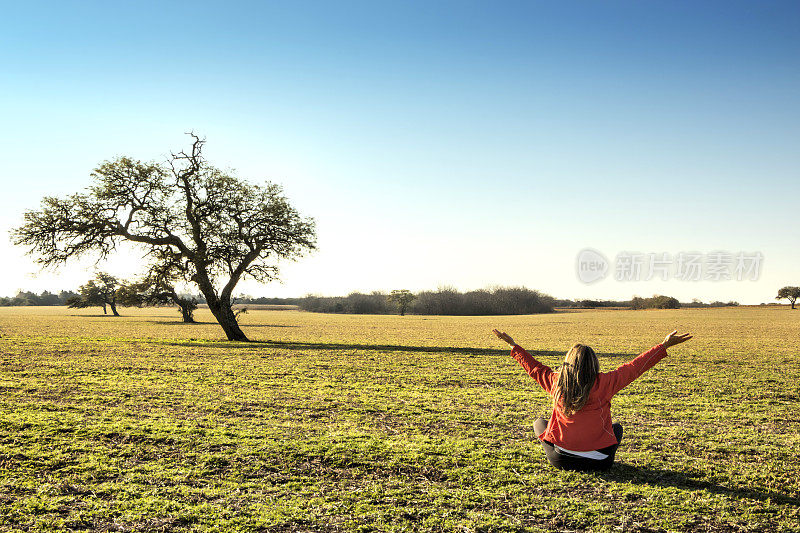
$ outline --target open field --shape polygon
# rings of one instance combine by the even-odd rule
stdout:
[[[800,379],[800,312],[783,307],[629,311],[600,310],[512,317],[347,316],[260,310],[242,316],[243,329],[259,343],[228,343],[206,309],[196,313],[203,324],[183,325],[173,309],[124,310],[121,319],[86,311],[40,308],[0,308],[0,530],[226,531],[800,531],[800,418],[797,411]],[[657,343],[673,328],[697,335],[615,398],[611,411],[626,429],[614,469],[602,474],[563,473],[549,467],[533,433],[533,420],[548,413],[547,398],[489,331],[494,326],[505,330],[544,362],[555,367],[573,342],[582,341],[596,348],[606,371]]]

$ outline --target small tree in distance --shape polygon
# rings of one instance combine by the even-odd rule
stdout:
[[[776,299],[788,299],[791,305],[791,309],[795,309],[795,303],[798,298],[800,298],[800,287],[792,286],[787,286],[780,289],[777,294]]]
[[[411,302],[412,302],[417,298],[414,294],[407,290],[403,289],[404,290],[393,290],[388,297],[389,301],[393,302],[397,304],[400,312],[400,316],[404,316],[407,309]]]
[[[157,248],[150,252],[150,264],[146,275],[141,281],[124,286],[120,294],[122,305],[141,307],[149,306],[176,305],[179,310],[185,323],[195,323],[193,313],[199,307],[196,298],[179,294],[176,288],[176,283],[185,279],[186,273],[182,264],[173,260],[172,256]]]
[[[122,286],[115,276],[99,271],[94,279],[81,286],[79,290],[79,296],[71,297],[67,299],[66,303],[69,308],[103,307],[104,314],[107,314],[107,306],[111,309],[113,316],[120,316],[117,310],[118,294]]]
[[[199,305],[194,297],[179,295],[174,286],[167,284],[155,284],[148,280],[127,284],[121,288],[118,295],[120,305],[135,307],[173,305],[177,306],[182,315],[183,323],[195,323],[193,314]]]

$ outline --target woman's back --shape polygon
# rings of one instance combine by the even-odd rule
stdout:
[[[618,443],[611,426],[610,400],[618,392],[667,355],[663,344],[659,344],[629,362],[622,365],[612,372],[598,374],[588,396],[586,402],[580,410],[569,416],[559,408],[560,402],[556,402],[546,432],[539,437],[563,448],[578,451],[596,450]],[[551,397],[555,392],[560,375],[534,358],[520,346],[514,345],[511,354],[542,387]]]
[[[553,450],[558,450],[581,460],[602,458],[607,460],[595,462],[608,468],[613,460],[613,455],[622,435],[622,427],[618,424],[612,424],[610,402],[612,397],[667,355],[666,348],[690,340],[691,334],[677,335],[677,330],[670,333],[663,342],[644,352],[631,361],[623,364],[613,371],[606,373],[599,372],[599,363],[594,352],[590,347],[576,343],[567,354],[565,362],[558,373],[534,358],[505,333],[493,330],[498,337],[512,345],[511,354],[553,399],[553,409],[549,421],[541,419],[536,422],[537,436],[541,440],[550,461],[556,466]]]

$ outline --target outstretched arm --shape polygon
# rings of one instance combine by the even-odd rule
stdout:
[[[499,338],[512,346],[511,354],[522,366],[531,377],[535,379],[546,392],[550,393],[554,379],[554,374],[551,368],[539,362],[525,350],[514,342],[514,340],[507,334],[494,329],[493,333]]]
[[[607,382],[609,387],[607,394],[609,398],[618,392],[651,368],[667,355],[666,349],[691,339],[693,335],[687,334],[678,335],[676,330],[667,335],[664,341],[641,354],[633,360],[620,366],[615,370],[609,373]]]

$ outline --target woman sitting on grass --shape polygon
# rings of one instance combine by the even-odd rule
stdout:
[[[611,372],[599,373],[599,363],[594,351],[588,345],[576,344],[567,352],[564,363],[558,373],[534,358],[508,335],[495,329],[495,335],[512,346],[511,354],[553,399],[553,411],[549,421],[539,417],[534,424],[534,429],[541,442],[548,460],[554,467],[569,470],[604,470],[611,467],[623,433],[621,424],[611,424],[610,401],[613,396],[666,356],[666,349],[691,339],[691,334],[678,335],[676,330],[667,336],[664,341]]]

